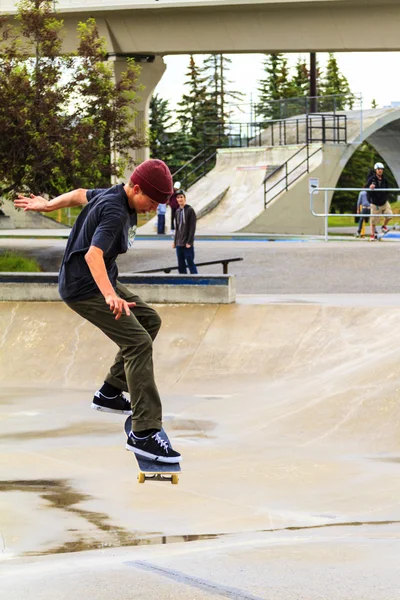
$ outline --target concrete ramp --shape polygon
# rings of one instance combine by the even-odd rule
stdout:
[[[96,548],[152,543],[163,536],[184,536],[186,540],[215,535],[268,533],[289,528],[307,528],[307,539],[313,541],[313,528],[342,527],[343,535],[352,536],[352,523],[376,524],[399,520],[400,479],[398,475],[400,448],[399,357],[400,309],[367,306],[361,299],[358,308],[311,305],[159,306],[163,326],[154,347],[157,378],[163,399],[165,425],[175,445],[184,455],[180,485],[136,483],[136,460],[124,450],[123,417],[93,412],[90,408],[93,391],[99,387],[117,348],[105,336],[59,303],[1,303],[0,426],[0,526],[4,545],[0,558],[32,554],[72,552]]]
[[[201,233],[230,232],[238,231],[250,223],[264,210],[263,199],[263,188],[262,183],[266,175],[273,172],[298,150],[298,146],[287,147],[224,149],[217,150],[216,167],[187,190],[187,201],[195,210],[198,217],[197,231]],[[153,233],[156,227],[156,217],[139,229],[139,235]],[[167,217],[167,226],[169,221]]]

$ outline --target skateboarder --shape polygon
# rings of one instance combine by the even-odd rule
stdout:
[[[62,299],[70,308],[100,329],[119,346],[119,351],[102,387],[95,393],[92,405],[95,409],[127,415],[132,414],[132,430],[129,434],[126,447],[137,455],[167,463],[175,463],[181,460],[180,455],[158,435],[162,427],[162,410],[160,397],[154,379],[152,343],[161,325],[161,319],[155,311],[117,281],[118,269],[115,261],[118,255],[128,250],[128,230],[137,224],[137,214],[157,209],[159,203],[166,203],[172,192],[172,179],[169,169],[163,161],[152,159],[144,162],[133,171],[127,184],[119,184],[107,189],[77,189],[48,201],[40,196],[19,196],[14,205],[27,211],[50,212],[60,208],[85,205],[70,233],[59,273],[59,292]],[[123,395],[122,391],[130,391],[131,403]]]

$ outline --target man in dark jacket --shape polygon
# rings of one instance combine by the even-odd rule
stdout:
[[[389,192],[385,191],[385,188],[389,188],[388,180],[383,176],[384,166],[383,164],[378,162],[374,166],[375,173],[369,177],[366,186],[371,190],[377,190],[379,191],[368,192],[368,197],[371,207],[371,234],[370,241],[374,241],[376,225],[378,224],[380,219],[379,215],[393,214],[388,200]],[[387,225],[391,217],[385,217],[383,226],[382,227],[382,233],[385,233],[389,231]]]
[[[179,207],[176,213],[176,228],[173,246],[176,250],[178,262],[178,269],[180,274],[187,274],[187,266],[191,274],[198,274],[197,268],[194,262],[194,238],[197,218],[194,210],[190,205],[186,204],[186,196],[183,190],[179,190],[176,194],[176,197]]]

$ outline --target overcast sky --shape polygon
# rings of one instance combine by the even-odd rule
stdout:
[[[363,93],[363,108],[371,108],[371,103],[374,98],[377,102],[379,107],[388,106],[393,101],[400,101],[400,90],[397,78],[400,64],[400,52],[374,53],[360,52],[358,53],[336,53],[340,70],[349,80],[351,90],[355,93]],[[245,92],[245,102],[250,103],[250,98],[255,101],[257,97],[258,80],[263,77],[262,64],[264,56],[260,54],[233,54],[228,56],[232,61],[229,77],[232,81],[231,89]],[[163,57],[168,69],[155,90],[162,98],[170,100],[170,108],[174,109],[177,103],[181,98],[184,88],[185,75],[189,62],[189,56],[185,55]],[[321,69],[325,66],[328,57],[328,53],[318,53],[317,58]],[[287,55],[290,65],[294,65],[299,55],[295,54]],[[202,55],[195,55],[196,63],[202,64]],[[301,56],[309,60],[308,55],[302,54]]]

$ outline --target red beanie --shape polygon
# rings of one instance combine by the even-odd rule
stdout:
[[[170,171],[166,164],[162,160],[156,159],[149,159],[137,166],[129,178],[133,185],[139,185],[143,193],[148,196],[154,201],[165,204],[173,192],[173,183]]]

